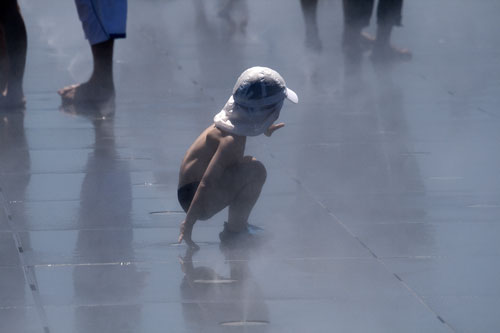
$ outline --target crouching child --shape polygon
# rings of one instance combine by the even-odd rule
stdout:
[[[199,248],[192,239],[192,228],[198,220],[206,220],[228,206],[228,219],[220,236],[221,242],[229,241],[251,233],[252,226],[248,223],[249,216],[259,196],[267,175],[264,165],[252,156],[245,156],[246,137],[264,134],[270,137],[274,131],[284,126],[284,123],[273,124],[278,118],[285,98],[297,104],[298,98],[295,92],[288,88],[279,73],[267,67],[252,67],[243,72],[238,79],[233,89],[233,93],[223,108],[214,118],[214,123],[204,130],[186,152],[180,168],[178,190],[179,203],[187,214],[180,226],[179,244],[184,240],[190,247]]]

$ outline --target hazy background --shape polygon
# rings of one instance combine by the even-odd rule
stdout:
[[[346,77],[341,47],[342,1],[318,1],[318,24],[323,51],[312,51],[305,46],[305,28],[299,0],[248,0],[231,9],[231,22],[219,14],[226,2],[213,0],[129,1],[127,39],[115,41],[114,71],[118,105],[113,119],[99,120],[61,112],[57,88],[88,79],[92,66],[91,54],[72,0],[19,1],[28,31],[28,57],[25,77],[26,115],[2,115],[0,171],[1,204],[5,213],[0,216],[0,332],[41,332],[45,326],[51,332],[252,332],[495,332],[499,326],[500,157],[497,146],[500,141],[500,49],[498,45],[500,1],[405,1],[403,11],[403,27],[394,29],[393,44],[411,49],[413,61],[377,69],[365,53],[358,78]],[[247,151],[265,164],[269,177],[250,220],[273,234],[274,240],[256,252],[227,253],[219,249],[218,235],[226,218],[225,212],[195,226],[194,238],[202,247],[191,259],[183,246],[174,245],[183,216],[176,197],[178,169],[184,152],[225,103],[240,72],[255,64],[275,68],[300,97],[299,105],[285,104],[280,118],[287,125],[271,137],[249,138]],[[227,328],[221,322],[260,319],[266,326]],[[212,285],[204,280],[236,280]]]

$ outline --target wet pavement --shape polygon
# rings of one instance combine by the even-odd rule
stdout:
[[[57,88],[87,79],[93,63],[72,1],[20,1],[30,40],[24,86],[28,104],[25,113],[1,113],[0,132],[0,332],[494,332],[500,329],[500,155],[497,148],[500,141],[500,76],[498,36],[500,3],[496,1],[441,1],[438,9],[433,1],[406,1],[404,11],[404,27],[393,32],[393,43],[413,50],[413,61],[380,69],[365,54],[357,77],[346,76],[341,48],[342,1],[320,1],[318,15],[319,37],[323,47],[305,40],[305,29],[299,1],[246,1],[221,14],[219,1],[129,1],[128,39],[116,41],[114,70],[117,95],[115,115],[97,116],[80,109],[61,110]],[[220,249],[218,235],[226,218],[225,212],[196,225],[193,237],[202,248],[194,254],[176,243],[178,227],[184,216],[176,198],[178,169],[184,152],[225,103],[239,73],[255,64],[276,68],[300,97],[299,105],[286,104],[280,118],[287,125],[270,137],[249,138],[247,151],[265,164],[269,177],[249,221],[268,230],[273,240],[257,249]]]

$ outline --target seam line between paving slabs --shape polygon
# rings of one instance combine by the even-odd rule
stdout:
[[[386,271],[394,276],[399,282],[401,284],[422,304],[430,311],[436,316],[437,320],[453,331],[457,331],[450,324],[446,322],[440,314],[436,311],[413,289],[397,274],[391,271],[384,261],[380,258],[376,257],[376,260],[383,266]],[[390,162],[390,158],[387,149],[387,144],[384,143],[382,146],[383,147],[382,152],[383,157],[386,163],[386,171],[389,175],[392,175],[392,166]],[[334,213],[326,208],[326,205],[322,205],[333,218],[339,223],[351,234],[359,241],[362,242]],[[376,112],[376,117],[378,121],[379,126],[383,128],[381,119],[380,112]],[[415,156],[415,153],[420,154],[431,154],[431,152],[414,152],[413,155],[410,151],[408,156],[412,155]],[[389,177],[389,181],[392,182],[392,177]],[[369,247],[365,245],[367,248]]]
[[[423,298],[418,295],[404,280],[395,273],[391,271],[381,258],[378,257],[370,247],[369,247],[350,230],[347,225],[340,220],[333,212],[328,209],[324,203],[317,199],[309,189],[298,179],[292,176],[291,179],[295,181],[305,192],[313,201],[326,211],[328,215],[346,231],[364,248],[370,253],[379,264],[381,264],[388,273],[398,280],[399,283],[405,288],[423,305],[430,311],[433,313],[438,321],[454,332],[456,331],[448,322],[444,320],[442,316],[437,313],[430,305],[425,302]]]
[[[42,325],[42,332],[49,333],[50,331],[46,314],[44,307],[43,307],[36,276],[34,269],[34,266],[27,266],[24,259],[24,250],[20,235],[15,229],[13,225],[13,217],[7,204],[2,188],[0,186],[0,205],[4,214],[7,219],[7,224],[14,241],[16,248],[20,264],[23,272],[24,278],[30,289],[34,300],[34,304],[40,321]]]

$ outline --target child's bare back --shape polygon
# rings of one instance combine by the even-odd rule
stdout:
[[[227,132],[223,132],[213,124],[203,131],[190,147],[186,153],[181,164],[179,176],[179,188],[187,184],[201,181],[212,159],[219,149],[223,149],[237,153],[226,154],[222,152],[225,157],[224,165],[229,165],[233,163],[237,163],[242,159],[246,141],[246,137],[236,136]]]

